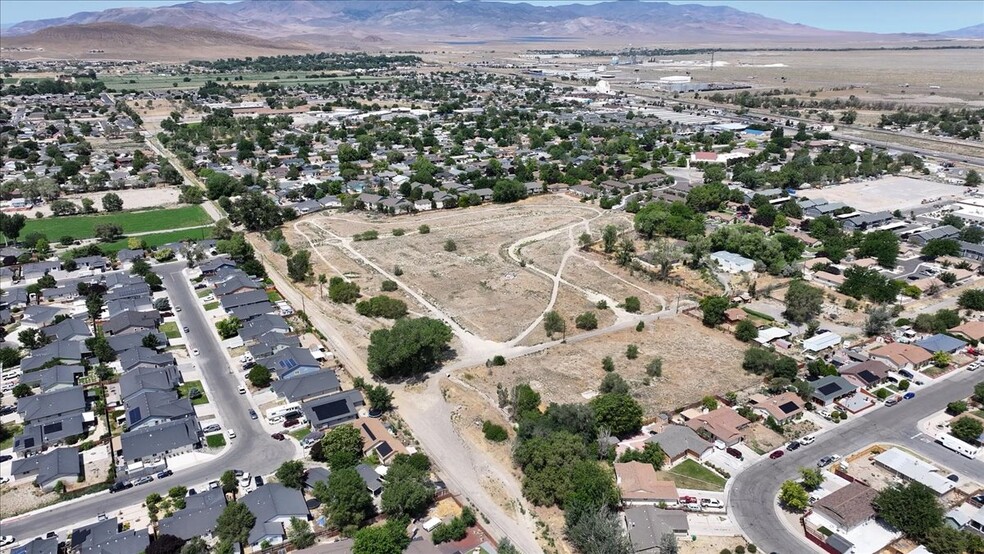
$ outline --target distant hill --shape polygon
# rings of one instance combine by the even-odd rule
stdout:
[[[99,23],[114,23],[144,27],[207,28],[265,38],[315,35],[326,32],[378,37],[389,42],[405,42],[407,38],[435,42],[469,39],[508,39],[519,37],[609,38],[627,40],[697,40],[743,38],[767,41],[774,38],[805,39],[839,35],[838,33],[786,22],[724,6],[678,5],[661,2],[619,1],[587,5],[575,4],[555,6],[521,3],[442,0],[335,0],[331,1],[299,0],[288,1],[244,0],[231,4],[193,2],[163,7],[132,7],[78,13],[68,17],[18,23],[8,30],[7,36],[25,35],[50,27]],[[851,36],[868,36],[860,33],[847,33]]]
[[[5,38],[2,42],[3,48],[18,48],[43,49],[42,56],[71,58],[82,57],[110,57],[128,59],[147,59],[156,60],[185,58],[192,52],[207,52],[209,57],[234,57],[246,55],[277,55],[310,49],[307,45],[300,43],[262,39],[240,34],[208,29],[178,29],[160,26],[141,26],[104,22],[88,24],[74,24],[43,28],[28,35]]]
[[[966,27],[959,29],[938,33],[940,35],[952,38],[977,39],[984,39],[984,23]]]

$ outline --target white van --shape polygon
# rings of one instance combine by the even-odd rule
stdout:
[[[422,524],[422,526],[425,531],[430,532],[437,526],[442,523],[441,518],[433,517]]]

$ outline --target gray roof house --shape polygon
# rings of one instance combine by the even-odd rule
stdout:
[[[661,550],[660,545],[663,536],[667,534],[685,534],[689,532],[689,528],[686,511],[660,509],[655,506],[631,506],[625,509],[624,516],[631,544],[634,552],[644,552],[657,553]]]
[[[108,302],[119,299],[134,298],[138,298],[150,296],[152,292],[149,285],[145,282],[140,282],[129,284],[110,289],[103,298]]]
[[[277,311],[276,307],[268,301],[241,306],[231,309],[230,314],[236,317],[241,321],[245,322],[257,317],[267,314],[273,313]]]
[[[236,267],[235,262],[228,258],[221,255],[220,257],[216,257],[201,263],[199,267],[203,275],[214,275],[221,267]]]
[[[281,379],[287,379],[310,373],[320,371],[320,363],[314,357],[309,350],[301,347],[289,347],[278,351],[269,356],[256,360],[257,363],[265,366],[276,374]]]
[[[145,256],[145,251],[142,249],[122,249],[117,252],[117,260],[121,263],[125,264],[130,263]]]
[[[166,335],[158,330],[144,333],[133,333],[106,337],[109,345],[115,352],[121,352],[142,347],[144,338],[148,335],[156,336],[158,345],[168,345],[168,340]]]
[[[59,548],[59,542],[57,537],[47,538],[37,537],[32,540],[17,547],[12,550],[10,554],[58,554]]]
[[[306,521],[310,515],[303,496],[299,490],[289,488],[277,483],[270,483],[259,487],[241,498],[240,501],[247,506],[256,519],[255,523],[248,537],[248,543],[255,548],[264,541],[268,541],[272,545],[282,543],[286,535],[284,524],[289,523],[291,518],[296,517]]]
[[[13,461],[11,467],[11,475],[18,479],[26,476],[35,475],[35,485],[44,490],[51,490],[59,480],[66,481],[75,481],[82,472],[82,467],[78,447],[67,447],[52,450],[43,454],[18,459]]]
[[[58,420],[41,423],[33,423],[25,425],[21,433],[14,437],[14,444],[13,451],[18,454],[26,456],[39,452],[70,437],[82,435],[85,431],[85,420],[82,414],[74,414]]]
[[[854,393],[858,387],[843,377],[837,375],[835,376],[825,376],[809,383],[813,388],[812,398],[821,406],[826,406],[843,397]]]
[[[117,314],[111,317],[103,324],[102,329],[112,335],[116,335],[136,333],[145,334],[148,332],[156,331],[158,325],[162,318],[157,310],[143,311],[137,311],[129,310]]]
[[[72,387],[76,385],[77,376],[82,374],[86,371],[81,365],[56,365],[37,371],[24,374],[20,377],[20,382],[31,386],[40,387],[44,392],[48,392]]]
[[[283,317],[275,314],[265,314],[254,318],[247,322],[240,328],[239,333],[240,338],[244,341],[254,340],[263,335],[270,332],[284,334],[290,331],[289,325]]]
[[[179,398],[176,391],[146,391],[129,398],[126,402],[126,421],[129,431],[158,425],[166,422],[194,416],[195,412],[190,399],[186,398]]]
[[[945,334],[937,334],[915,342],[915,345],[924,349],[931,353],[942,352],[946,352],[952,354],[967,346],[967,342]]]
[[[159,353],[143,346],[118,352],[118,360],[124,372],[129,371],[138,367],[162,367],[174,365],[176,364],[173,354],[167,353]]]
[[[37,349],[33,350],[27,358],[22,359],[21,364],[21,368],[24,373],[40,369],[45,365],[53,361],[59,361],[69,363],[79,363],[89,355],[90,351],[83,341],[56,341]]]
[[[226,498],[220,487],[206,490],[198,494],[186,497],[186,508],[174,512],[172,516],[163,518],[158,523],[158,531],[160,535],[167,534],[188,540],[197,537],[210,537],[218,518],[226,506]]]
[[[145,552],[150,543],[149,531],[145,528],[136,530],[131,529],[120,531],[104,541],[97,544],[88,545],[78,548],[78,554],[140,554]]]
[[[383,487],[380,475],[375,470],[372,466],[364,463],[360,463],[355,468],[366,485],[368,489],[373,495],[379,495],[382,491]]]
[[[84,547],[95,545],[110,539],[119,533],[119,524],[116,518],[114,517],[74,529],[71,532],[67,546],[73,550]]]
[[[201,431],[197,418],[190,417],[128,432],[121,434],[121,447],[124,460],[128,463],[153,460],[172,454],[180,453],[201,447]]]
[[[236,308],[265,302],[269,302],[269,298],[267,294],[264,290],[248,290],[248,291],[231,294],[221,297],[219,300],[222,309],[228,312]]]
[[[700,459],[714,448],[712,444],[702,438],[692,428],[682,425],[668,425],[658,433],[650,437],[645,441],[659,444],[664,453],[670,458],[671,463],[689,457]]]
[[[181,375],[176,366],[152,367],[139,367],[131,370],[121,375],[119,380],[120,390],[120,396],[125,403],[137,395],[145,392],[156,391],[173,391],[181,382]]]
[[[60,420],[71,415],[81,415],[85,410],[86,404],[85,395],[82,387],[76,387],[25,397],[18,400],[17,411],[22,417],[25,423],[30,423],[34,422],[43,423]]]
[[[365,404],[361,391],[354,389],[323,397],[310,401],[301,403],[303,413],[314,429],[322,429],[356,419],[358,415],[358,408]]]
[[[44,333],[48,336],[55,337],[56,340],[72,340],[81,341],[93,337],[93,335],[88,325],[83,319],[75,317],[70,317],[55,324],[43,328]]]
[[[914,233],[907,239],[913,244],[920,246],[924,245],[931,240],[938,239],[950,239],[955,238],[959,235],[960,230],[950,225],[943,225],[925,231]]]
[[[864,230],[871,229],[885,225],[891,222],[895,219],[891,212],[884,211],[863,214],[859,214],[843,219],[843,225],[844,229],[851,232],[858,230]]]
[[[149,296],[147,297],[141,297],[116,299],[107,303],[106,308],[110,318],[114,317],[121,313],[128,311],[149,311],[154,309]]]
[[[271,390],[278,395],[283,397],[289,402],[295,402],[314,398],[338,392],[341,390],[336,374],[333,370],[327,369],[287,379],[277,380],[271,384]]]
[[[35,305],[28,306],[24,310],[22,320],[22,324],[26,326],[41,327],[49,325],[54,321],[55,317],[66,312],[65,308],[43,305]]]
[[[224,281],[215,284],[213,290],[216,297],[220,297],[252,290],[262,290],[263,288],[261,284],[249,277],[243,271],[238,271],[228,276]]]

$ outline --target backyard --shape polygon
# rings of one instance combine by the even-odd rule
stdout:
[[[201,381],[195,381],[187,381],[178,387],[179,396],[184,397],[188,397],[192,389],[196,389],[200,394],[192,399],[192,405],[200,405],[209,403],[209,400],[203,389]]]
[[[672,480],[678,488],[713,491],[723,491],[726,483],[726,479],[695,461],[688,458],[671,469],[658,472],[660,478]]]
[[[41,219],[29,219],[21,233],[21,238],[36,231],[47,236],[50,243],[67,236],[77,239],[95,238],[95,227],[102,224],[117,224],[122,226],[124,234],[146,233],[206,225],[213,221],[201,206],[196,205],[168,209],[148,211],[127,211],[110,214],[84,215],[57,217],[48,217]],[[201,231],[195,230],[195,234],[191,238],[201,238]],[[178,239],[168,239],[161,244]],[[145,240],[155,235],[148,235]]]

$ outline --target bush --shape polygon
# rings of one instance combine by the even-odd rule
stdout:
[[[626,357],[631,360],[637,359],[639,352],[638,346],[634,344],[627,345],[626,353]]]
[[[596,329],[598,325],[597,318],[594,313],[586,312],[576,316],[575,323],[576,328],[584,330],[591,330]]]
[[[454,252],[458,249],[457,248],[455,241],[451,239],[447,239],[444,244],[444,247],[443,247],[446,252]]]
[[[624,308],[627,312],[634,313],[638,313],[641,309],[641,304],[639,298],[634,296],[630,296],[625,299],[624,304]]]
[[[418,227],[418,232],[421,234],[429,234],[430,232],[430,228],[428,225],[424,224]]]
[[[374,230],[369,230],[362,233],[357,234],[353,236],[353,241],[367,241],[374,240],[378,239],[378,231]]]
[[[384,295],[380,295],[367,300],[358,302],[355,307],[357,312],[361,315],[368,317],[382,317],[390,319],[398,319],[406,316],[408,312],[408,308],[405,302],[399,299],[392,298]]]
[[[946,412],[951,415],[955,416],[963,413],[967,411],[968,407],[967,403],[964,401],[955,401],[947,404]]]
[[[506,359],[501,355],[497,355],[492,358],[491,364],[494,366],[502,366],[506,365]]]
[[[635,329],[638,332],[642,332],[645,328],[645,324],[643,321],[639,321]]]
[[[606,356],[602,361],[602,366],[604,371],[611,372],[615,370],[614,362],[610,356]]]
[[[609,309],[608,308],[607,301],[605,300],[599,300],[595,305],[596,309],[601,310]]]
[[[486,439],[495,442],[502,442],[508,439],[508,434],[505,428],[499,425],[495,424],[488,420],[485,420],[482,427],[483,433]]]
[[[393,292],[398,290],[398,286],[396,282],[391,280],[384,280],[381,285],[381,290],[387,292]]]
[[[646,368],[646,372],[649,377],[653,377],[657,378],[661,377],[662,373],[662,359],[659,357],[652,359],[647,365]]]
[[[392,235],[398,237],[402,236],[405,234],[405,230],[401,228],[397,228],[392,230]]]

